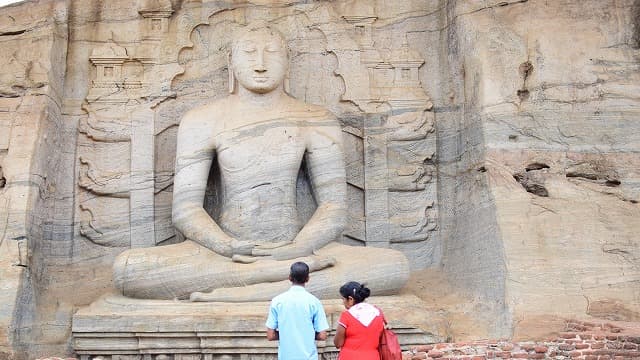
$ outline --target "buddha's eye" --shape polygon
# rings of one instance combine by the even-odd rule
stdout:
[[[282,51],[282,46],[278,43],[270,43],[265,47],[265,51],[270,52],[278,52]]]
[[[246,53],[253,53],[257,51],[257,47],[253,43],[249,42],[245,42],[247,43],[242,43],[240,46],[240,50]]]

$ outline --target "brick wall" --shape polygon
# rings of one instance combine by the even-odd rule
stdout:
[[[610,323],[597,323],[581,321],[568,321],[564,332],[559,333],[557,337],[543,341],[512,342],[505,340],[485,340],[462,343],[442,343],[419,346],[403,353],[403,360],[420,360],[427,359],[450,360],[515,359],[557,359],[611,360],[634,359],[640,359],[640,332],[637,328],[614,325]]]

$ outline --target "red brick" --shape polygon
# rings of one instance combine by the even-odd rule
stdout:
[[[495,352],[493,351],[487,351],[486,353],[486,357],[490,359],[496,358],[495,357]]]
[[[509,343],[505,344],[503,344],[500,348],[504,351],[512,351],[514,349],[514,345]]]
[[[421,345],[414,348],[414,352],[427,352],[433,349],[433,345]]]
[[[607,355],[601,355],[603,356],[598,356],[598,360],[611,360],[611,356]]]
[[[431,350],[433,351],[429,351],[427,355],[432,358],[441,358],[444,354],[443,352],[435,350]],[[437,346],[436,347],[437,349]]]
[[[568,356],[572,358],[576,358],[582,356],[581,352],[579,351],[573,351],[569,352]]]
[[[588,349],[590,345],[589,344],[579,343],[580,344],[575,344],[575,348],[579,350],[586,349]]]
[[[546,353],[548,350],[549,349],[545,346],[535,346],[534,349],[535,352],[538,353]]]
[[[529,358],[529,357],[528,353],[524,352],[520,352],[522,353],[512,353],[512,358],[521,359],[525,359]]]
[[[451,345],[447,343],[440,343],[435,345],[435,349],[441,349],[450,348]]]
[[[597,360],[598,358],[598,356],[594,355],[586,355],[584,358],[584,360]]]
[[[505,359],[507,359],[511,357],[511,353],[507,351],[501,351],[503,352],[499,352],[496,354],[498,358],[499,357]]]
[[[600,342],[595,342],[597,343],[593,343],[590,345],[591,349],[600,349],[604,348],[604,343]]]
[[[532,354],[529,354],[529,359],[543,359],[547,356],[543,353],[536,353]]]
[[[413,360],[423,360],[428,358],[427,354],[423,352],[415,354],[410,358]]]
[[[605,340],[606,338],[606,336],[604,335],[593,335],[593,339],[596,340]]]
[[[486,356],[482,356],[478,355],[477,356],[473,356],[472,359],[473,360],[486,360]]]
[[[615,341],[619,340],[619,337],[616,335],[608,335],[607,334],[606,339],[611,341]]]
[[[631,343],[624,343],[623,346],[624,349],[629,350],[634,350],[638,349],[638,345]]]
[[[527,343],[523,344],[520,344],[520,347],[525,350],[528,351],[530,351],[534,349],[535,348],[535,344]]]
[[[610,331],[613,333],[620,333],[622,329],[620,328],[614,327],[613,329],[612,327]]]
[[[633,337],[629,336],[628,338],[627,336],[627,341],[632,342],[636,344],[640,344],[640,337],[635,337],[635,336]]]
[[[608,350],[597,350],[592,353],[595,355],[600,355],[598,356],[607,355],[611,355],[615,352],[614,351]]]
[[[577,334],[573,332],[564,332],[559,334],[560,338],[565,339],[571,339],[576,338],[576,336]]]

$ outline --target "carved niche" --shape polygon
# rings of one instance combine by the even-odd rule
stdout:
[[[320,25],[329,40],[328,49],[337,55],[338,63],[336,73],[344,80],[345,90],[341,100],[355,103],[365,113],[361,133],[351,132],[356,137],[361,136],[364,155],[364,176],[363,188],[366,206],[364,213],[366,220],[366,243],[376,246],[410,246],[409,243],[433,241],[437,227],[437,203],[435,121],[433,105],[422,86],[419,69],[423,66],[424,60],[420,54],[411,48],[405,34],[405,40],[395,48],[385,50],[376,44],[376,37],[382,30],[376,27],[378,16],[375,1],[350,1],[343,5],[336,5],[336,10],[344,21],[344,27]]]
[[[155,165],[157,127],[155,105],[170,96],[167,86],[174,74],[175,64],[167,64],[166,57],[176,59],[177,54],[163,53],[163,49],[175,49],[175,40],[169,36],[170,17],[174,12],[169,1],[144,1],[139,10],[141,29],[133,45],[124,46],[115,42],[112,34],[107,43],[93,49],[89,58],[93,76],[87,96],[82,107],[86,114],[80,121],[79,127],[78,176],[77,183],[79,191],[77,199],[80,235],[96,245],[114,247],[148,247],[172,238],[176,235],[170,225],[170,189],[173,179],[173,170],[163,169],[157,172]]]
[[[178,121],[188,109],[226,94],[225,34],[252,19],[248,9],[224,5],[205,7],[198,1],[183,2],[180,9],[174,10],[168,1],[144,1],[140,8],[140,35],[136,42],[118,44],[113,41],[94,49],[89,60],[94,72],[90,90],[83,107],[87,114],[80,126],[81,147],[78,156],[78,200],[82,237],[106,246],[153,246],[174,237],[170,219],[174,139]],[[415,243],[427,243],[435,240],[438,219],[435,126],[433,106],[423,87],[420,76],[424,60],[407,39],[383,48],[377,40],[385,30],[379,19],[375,1],[349,1],[321,4],[305,13],[293,13],[274,21],[289,37],[293,49],[291,70],[293,95],[329,107],[342,121],[346,146],[350,210],[350,222],[343,241],[372,246],[398,247],[403,250]],[[308,61],[320,61],[316,71],[309,74]]]

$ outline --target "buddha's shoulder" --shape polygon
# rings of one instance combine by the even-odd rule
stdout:
[[[228,97],[220,99],[214,100],[205,104],[195,107],[186,112],[182,117],[180,125],[196,125],[203,122],[210,123],[212,118],[224,113],[224,109],[228,109],[232,106],[229,101]]]
[[[322,106],[305,102],[291,97],[288,109],[289,111],[298,113],[300,115],[304,118],[317,120],[318,121],[335,121],[335,115],[328,109]]]

